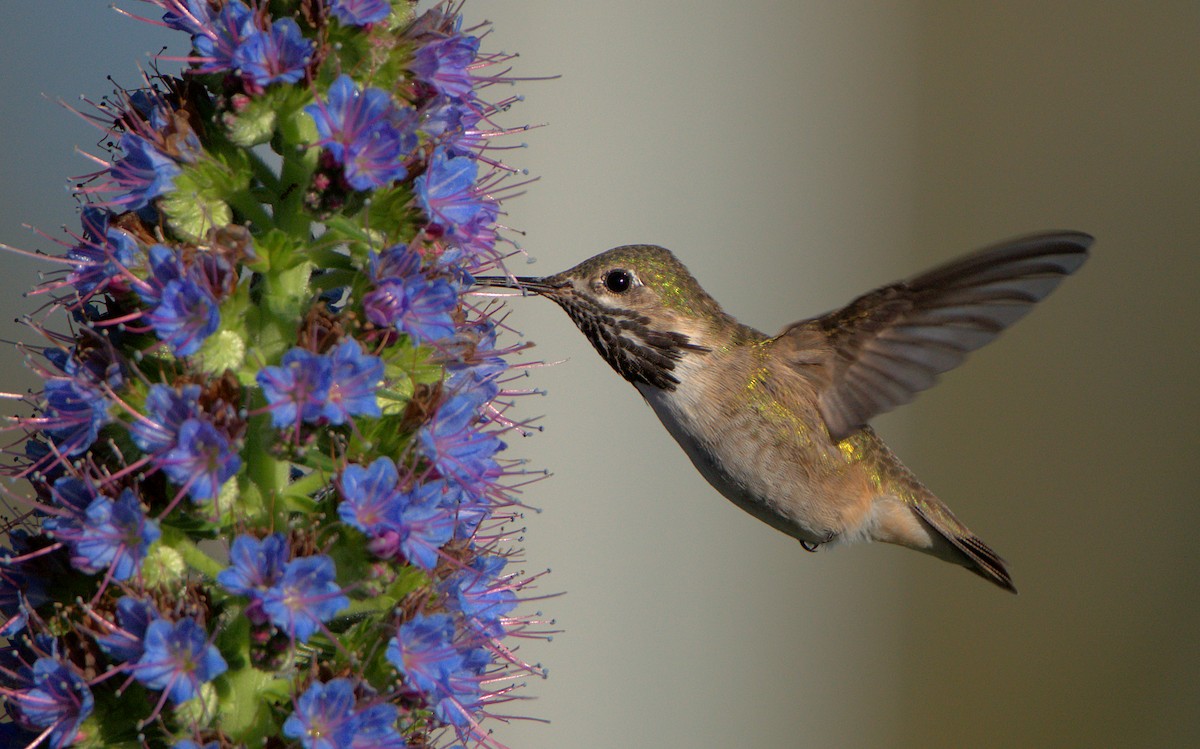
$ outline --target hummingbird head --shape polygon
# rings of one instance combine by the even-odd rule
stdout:
[[[650,385],[672,391],[680,383],[674,372],[677,362],[688,354],[704,354],[717,343],[721,332],[738,326],[697,283],[682,263],[669,250],[654,245],[628,245],[606,251],[560,273],[545,277],[479,277],[475,280],[482,285],[522,289],[549,298],[562,307],[606,361],[630,383]]]

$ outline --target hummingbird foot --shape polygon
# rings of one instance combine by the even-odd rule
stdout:
[[[811,553],[816,553],[820,546],[831,542],[835,538],[836,534],[831,531],[826,534],[825,538],[817,542],[811,542],[801,539],[799,542],[805,551]]]

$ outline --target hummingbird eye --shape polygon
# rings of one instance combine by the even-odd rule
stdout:
[[[612,293],[619,294],[626,292],[633,284],[633,276],[631,272],[623,269],[616,269],[608,272],[604,275],[602,282],[606,289]]]

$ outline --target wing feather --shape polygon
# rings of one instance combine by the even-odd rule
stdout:
[[[840,310],[790,325],[776,339],[793,338],[797,350],[811,345],[814,340],[822,342],[819,406],[833,440],[840,440],[864,426],[872,417],[912,400],[917,393],[934,385],[938,375],[959,365],[968,353],[986,344],[1019,319],[1083,264],[1094,238],[1079,232],[1050,232],[1001,243],[947,263],[902,282],[892,284],[863,295]],[[796,362],[810,368],[815,363],[809,358]]]

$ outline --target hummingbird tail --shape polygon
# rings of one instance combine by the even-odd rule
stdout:
[[[1013,593],[1017,592],[1003,559],[979,538],[968,533],[964,535],[947,536],[948,541],[969,560],[969,564],[963,564],[970,570],[1000,587]]]
[[[922,500],[908,504],[909,517],[917,521],[923,530],[915,532],[915,527],[897,523],[890,526],[891,533],[879,539],[901,544],[962,566],[1000,587],[1013,593],[1017,592],[1004,560],[992,549],[954,517],[948,508],[922,487]]]

